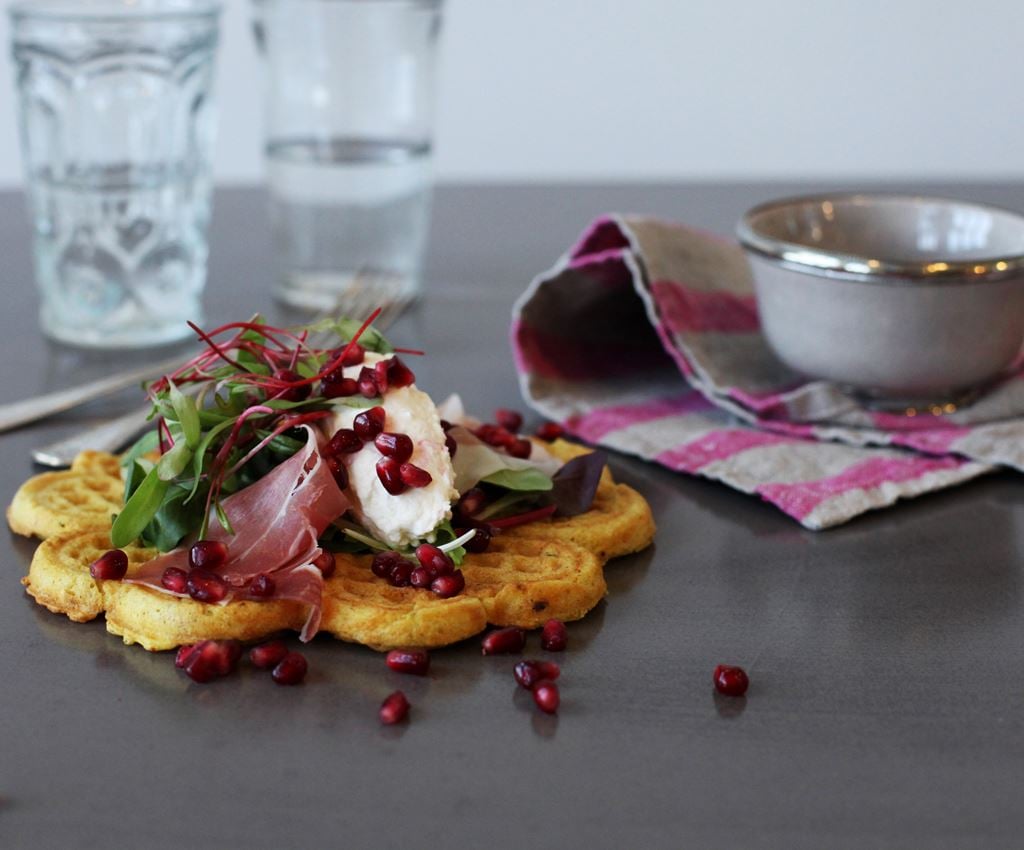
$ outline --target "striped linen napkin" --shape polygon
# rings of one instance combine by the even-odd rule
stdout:
[[[743,492],[759,496],[812,530],[838,525],[866,511],[972,479],[1001,465],[1024,470],[1024,362],[1017,364],[1003,380],[967,408],[946,407],[895,414],[874,411],[829,382],[812,381],[792,373],[774,357],[761,334],[749,270],[741,249],[734,243],[689,227],[636,216],[605,216],[594,222],[577,243],[551,270],[537,277],[516,304],[511,336],[524,397],[538,411],[582,439],[657,462],[668,468],[717,480]]]

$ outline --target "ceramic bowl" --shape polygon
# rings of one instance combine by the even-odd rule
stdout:
[[[955,401],[997,377],[1018,356],[1024,336],[1024,216],[976,203],[908,195],[850,194],[783,199],[760,205],[743,215],[737,233],[750,261],[763,330],[770,345],[782,362],[806,376],[831,380],[873,398],[911,404]]]

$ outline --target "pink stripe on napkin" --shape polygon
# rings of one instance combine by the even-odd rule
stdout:
[[[575,434],[587,440],[597,442],[608,434],[631,426],[674,416],[713,409],[715,408],[701,393],[691,390],[678,397],[651,400],[634,404],[626,404],[597,408],[586,413],[572,417],[566,421],[566,426]]]
[[[869,459],[847,469],[842,473],[829,477],[806,482],[765,484],[757,488],[757,493],[792,517],[801,520],[826,501],[853,490],[867,490],[892,482],[900,482],[920,477],[929,472],[952,469],[964,464],[960,459],[953,457],[934,458],[913,456],[905,458],[882,457]]]
[[[678,282],[662,280],[652,282],[650,287],[653,296],[669,329],[676,333],[699,333],[708,332],[731,333],[755,333],[760,327],[755,298],[751,295],[738,295],[724,291],[704,291],[688,287]]]
[[[793,443],[794,439],[772,433],[747,429],[734,429],[730,428],[711,432],[693,441],[682,444],[659,454],[655,457],[655,461],[678,471],[695,472],[714,462],[730,458],[752,449],[782,443]]]

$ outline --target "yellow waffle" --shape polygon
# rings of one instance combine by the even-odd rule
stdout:
[[[121,482],[121,468],[118,456],[105,452],[90,450],[84,450],[77,455],[71,464],[70,471],[81,474],[105,475]]]
[[[65,471],[40,474],[32,477],[20,487],[7,511],[7,519],[12,530],[19,534],[47,539],[52,536],[90,530],[109,530],[113,514],[121,510],[123,503],[123,485],[120,479],[103,473]]]

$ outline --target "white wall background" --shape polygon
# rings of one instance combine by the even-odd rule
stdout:
[[[932,0],[577,0],[448,0],[439,97],[436,162],[441,180],[509,180],[748,179],[782,177],[1024,177],[1024,49],[1024,4],[1011,0],[944,3]],[[215,173],[222,182],[251,181],[261,178],[258,70],[248,27],[246,0],[227,0],[219,75],[221,129]],[[10,61],[0,62],[0,184],[16,183],[20,175]],[[2,20],[0,40],[7,44],[7,22]]]

